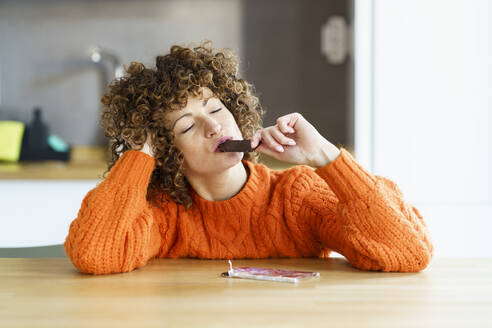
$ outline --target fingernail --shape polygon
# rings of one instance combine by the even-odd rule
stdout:
[[[290,140],[289,139],[288,144],[293,146],[297,144],[296,143],[294,140]]]
[[[294,129],[290,128],[289,131],[290,133],[294,133],[296,131]]]
[[[277,151],[282,152],[284,151],[283,147],[279,146],[277,146],[276,149]]]

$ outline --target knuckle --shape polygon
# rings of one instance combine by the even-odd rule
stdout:
[[[280,124],[284,123],[287,118],[288,120],[288,117],[292,114],[289,114],[282,116],[278,118],[277,118],[276,122],[279,124]]]

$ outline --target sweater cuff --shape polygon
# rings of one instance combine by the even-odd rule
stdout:
[[[359,164],[356,161],[350,153],[343,148],[340,148],[340,155],[331,163],[323,167],[316,169],[315,172],[324,179],[336,195],[340,202],[345,202],[351,199],[365,199],[367,194],[373,189],[377,178],[367,171]]]
[[[155,164],[155,158],[143,152],[135,150],[128,150],[122,154],[110,171],[105,181],[122,185],[124,184],[133,186],[139,189],[147,189]]]

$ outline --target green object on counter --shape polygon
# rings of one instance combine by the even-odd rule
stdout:
[[[25,124],[19,121],[0,121],[0,160],[18,162],[20,154],[22,145],[22,141],[25,128]]]
[[[65,152],[69,150],[69,147],[67,143],[57,136],[53,134],[48,137],[47,141],[51,148],[59,152]]]

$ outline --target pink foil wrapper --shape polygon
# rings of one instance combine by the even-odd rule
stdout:
[[[319,278],[320,274],[317,272],[304,271],[300,271],[281,269],[276,269],[253,267],[242,267],[232,268],[232,263],[229,259],[230,271],[222,273],[222,276],[228,277],[250,279],[271,281],[286,282],[296,283],[313,278]]]

